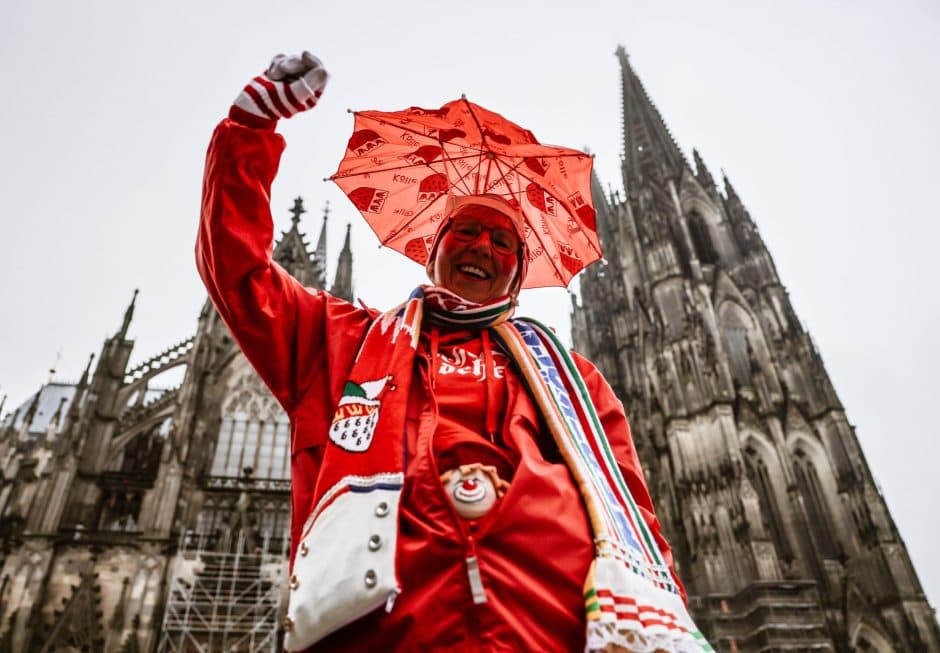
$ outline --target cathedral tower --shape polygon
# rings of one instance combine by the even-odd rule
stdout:
[[[581,276],[581,300],[572,313],[574,347],[596,362],[624,402],[662,526],[675,551],[679,575],[685,581],[696,621],[719,651],[807,650],[940,652],[940,633],[901,538],[872,477],[856,437],[811,338],[800,323],[756,225],[726,177],[721,192],[697,151],[691,164],[681,152],[632,67],[625,50],[619,49],[623,96],[623,183],[627,196],[606,196],[595,179],[594,192],[600,235],[609,261],[592,267]]]

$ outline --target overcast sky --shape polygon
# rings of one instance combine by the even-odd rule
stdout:
[[[436,107],[462,93],[532,130],[544,142],[591,148],[602,183],[620,189],[621,105],[616,46],[621,43],[683,151],[697,147],[717,178],[723,167],[755,219],[799,314],[818,345],[931,600],[940,596],[940,560],[931,554],[940,536],[934,503],[940,496],[940,446],[927,412],[937,397],[940,350],[938,343],[936,156],[940,148],[940,4],[934,1],[860,2],[489,1],[465,2],[310,2],[87,2],[7,0],[0,29],[0,73],[5,97],[0,106],[0,390],[11,410],[39,388],[54,365],[59,379],[76,380],[88,357],[117,326],[135,287],[141,290],[130,335],[137,341],[133,360],[141,360],[192,334],[204,296],[192,257],[204,152],[213,127],[246,81],[265,67],[272,53],[310,49],[322,58],[333,77],[319,107],[281,127],[289,143],[272,196],[278,229],[287,229],[292,198],[302,194],[310,211],[301,225],[315,242],[325,201],[333,206],[329,228],[330,278],[348,221],[352,223],[355,292],[371,305],[387,308],[423,280],[422,270],[396,254],[378,249],[376,240],[344,195],[321,179],[336,170],[352,125],[346,108],[394,110],[413,105]],[[564,291],[527,291],[521,308],[568,333],[568,294]]]

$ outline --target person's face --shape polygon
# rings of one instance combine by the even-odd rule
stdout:
[[[449,227],[438,243],[435,256],[428,268],[429,276],[434,283],[472,302],[485,303],[511,293],[519,270],[519,259],[521,243],[512,221],[507,216],[487,207],[471,207],[452,219]]]

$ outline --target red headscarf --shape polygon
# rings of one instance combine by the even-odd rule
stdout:
[[[448,229],[453,219],[475,208],[483,207],[497,212],[509,218],[515,229],[521,245],[519,256],[519,269],[511,294],[513,298],[517,296],[526,275],[528,259],[525,235],[525,221],[523,213],[517,204],[512,203],[501,196],[493,194],[460,196],[449,195],[445,207],[445,218],[435,235],[429,254],[428,265],[429,271],[435,259],[437,247],[443,235]]]

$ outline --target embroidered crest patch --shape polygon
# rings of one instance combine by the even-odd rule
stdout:
[[[348,452],[358,453],[366,451],[372,442],[379,416],[380,402],[377,398],[386,384],[387,378],[357,384],[351,381],[347,382],[333,418],[329,433],[330,440]]]

